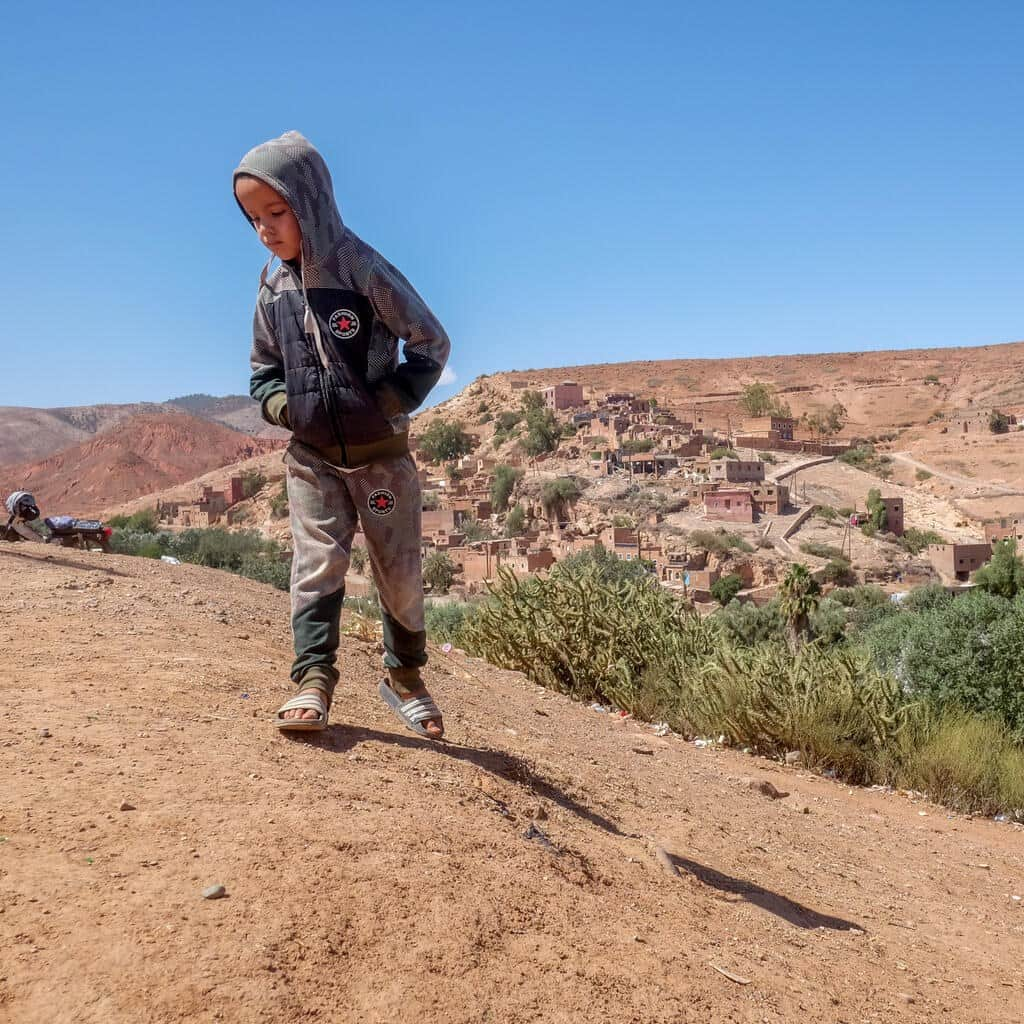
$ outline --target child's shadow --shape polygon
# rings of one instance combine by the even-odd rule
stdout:
[[[413,736],[350,725],[335,725],[320,733],[285,733],[290,739],[302,741],[334,753],[346,753],[362,742],[375,741],[409,749],[421,750],[428,749],[446,757],[470,763],[500,778],[514,783],[528,790],[532,795],[549,800],[567,811],[613,835],[634,838],[640,837],[622,831],[617,824],[588,807],[582,805],[549,781],[539,776],[526,760],[512,753],[423,739]]]

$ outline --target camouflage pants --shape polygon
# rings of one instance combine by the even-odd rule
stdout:
[[[414,459],[407,454],[344,471],[323,462],[314,451],[293,441],[284,456],[294,549],[290,587],[295,658],[290,675],[296,683],[310,666],[327,666],[333,674],[339,640],[339,626],[353,537],[359,524],[366,538],[368,557],[379,593],[383,619],[384,663],[396,678],[412,683],[426,659],[421,562],[421,492]]]

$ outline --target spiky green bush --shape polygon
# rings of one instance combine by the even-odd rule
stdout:
[[[751,649],[718,651],[698,675],[679,680],[681,693],[678,710],[697,732],[714,735],[724,734],[730,742],[774,757],[798,749],[807,765],[832,770],[848,781],[862,783],[874,780],[877,752],[893,744],[913,713],[914,705],[907,702],[894,678],[873,668],[868,658],[848,649],[833,649],[815,644],[805,645],[792,654],[784,644],[763,644]]]
[[[584,700],[602,700],[632,711],[639,706],[644,673],[670,665],[676,674],[685,666],[696,666],[714,649],[715,627],[701,620],[687,605],[650,580],[609,580],[603,577],[601,566],[593,562],[562,565],[545,578],[518,579],[507,570],[499,570],[500,578],[464,633],[469,649],[494,664],[522,671],[537,683]]]

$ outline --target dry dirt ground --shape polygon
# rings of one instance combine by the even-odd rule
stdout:
[[[267,718],[288,693],[287,595],[212,570],[23,545],[0,549],[0,677],[6,718],[0,737],[0,1021],[20,1024],[209,1022],[615,1022],[1008,1022],[1021,1020],[1024,889],[1024,829],[958,817],[906,796],[859,790],[727,750],[701,748],[540,690],[521,676],[435,650],[426,678],[445,708],[450,744],[436,746],[401,729],[373,693],[380,662],[373,638],[345,637],[341,685],[327,735],[300,742],[275,734]],[[791,793],[775,802],[749,786],[752,778]],[[225,885],[228,898],[203,900],[202,889]],[[535,816],[541,836],[525,838]]]

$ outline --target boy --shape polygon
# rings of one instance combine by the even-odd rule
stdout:
[[[335,665],[345,578],[357,523],[362,526],[381,603],[387,677],[378,692],[408,728],[436,740],[443,735],[442,715],[421,680],[420,669],[426,662],[420,553],[421,496],[416,467],[408,449],[409,413],[419,406],[441,375],[451,347],[442,326],[403,276],[341,222],[326,164],[313,146],[295,131],[251,149],[233,174],[234,198],[272,256],[262,271],[254,321],[250,392],[267,420],[293,431],[284,457],[294,549],[290,586],[295,657],[290,675],[299,692],[276,713],[274,724],[281,730],[325,730],[338,672]],[[404,362],[398,362],[398,337],[404,340]],[[274,255],[282,264],[268,275]]]

